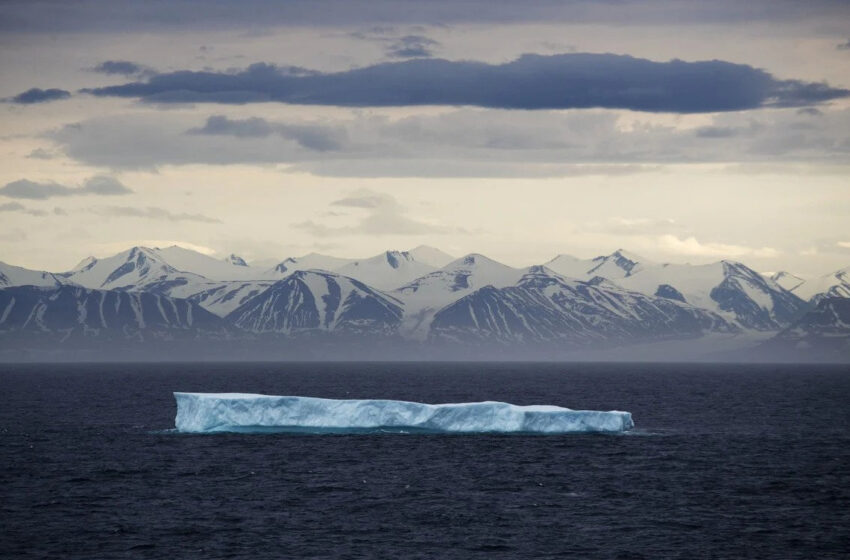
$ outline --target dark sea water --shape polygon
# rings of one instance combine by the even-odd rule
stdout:
[[[105,365],[0,365],[0,558],[592,558],[847,558],[850,553],[850,371],[844,366],[482,364],[403,364]],[[631,435],[242,435],[182,435],[165,431],[174,426],[175,405],[171,391],[252,392],[343,398],[386,398],[433,402],[500,400],[520,404],[554,404],[572,408],[632,411],[638,429]]]

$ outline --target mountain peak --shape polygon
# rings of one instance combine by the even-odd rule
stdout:
[[[92,256],[88,256],[80,261],[70,272],[76,272],[88,269],[95,265],[98,261],[97,257]]]
[[[456,259],[455,257],[444,252],[439,249],[425,245],[421,245],[407,251],[417,262],[423,263],[437,268],[441,268]]]
[[[641,256],[637,254],[627,250],[620,248],[611,254],[610,257],[626,259],[635,263],[645,263],[649,261]]]
[[[479,253],[470,253],[454,261],[450,264],[471,266],[483,263],[492,262],[496,262]]]
[[[615,279],[627,277],[641,270],[645,264],[652,264],[648,261],[640,256],[623,249],[619,249],[609,255],[596,257],[592,261],[596,265],[586,272],[588,276],[602,276],[611,279]]]
[[[387,262],[392,268],[396,269],[400,267],[402,261],[410,261],[414,260],[411,255],[407,252],[400,252],[396,250],[392,250],[390,251],[386,251],[384,256],[385,256]]]
[[[246,261],[242,257],[232,254],[224,259],[227,263],[237,266],[247,267],[248,265]]]

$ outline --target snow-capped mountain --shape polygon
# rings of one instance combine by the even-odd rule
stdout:
[[[0,289],[0,333],[35,333],[54,336],[60,341],[74,338],[131,339],[142,341],[151,339],[166,340],[182,337],[195,337],[212,334],[223,334],[226,330],[225,322],[192,302],[144,292],[135,293],[123,291],[92,290],[77,286],[66,285],[52,288],[45,287],[25,286]]]
[[[239,281],[268,279],[272,277],[265,271],[247,266],[242,258],[232,255],[223,261],[198,252],[177,246],[165,248],[135,247],[107,258],[99,259],[92,257],[87,258],[71,271],[62,275],[71,282],[93,289],[140,289],[149,284],[182,278],[189,282],[202,283],[210,281]]]
[[[423,340],[427,335],[432,317],[438,310],[468,294],[486,285],[501,287],[513,285],[520,280],[525,270],[513,268],[478,254],[471,254],[451,262],[443,268],[425,275],[395,290],[390,293],[404,303],[404,323],[402,330],[406,335]]]
[[[296,271],[237,308],[227,316],[228,320],[241,329],[256,333],[276,333],[295,334],[307,332],[328,332],[367,335],[387,335],[396,332],[402,317],[402,307],[399,301],[356,280],[334,273],[318,271]]]
[[[570,345],[585,345],[597,343],[620,343],[701,335],[705,332],[735,332],[737,328],[718,314],[668,299],[631,292],[604,282],[586,282],[565,278],[542,266],[530,268],[516,285],[502,288],[486,286],[460,299],[436,313],[430,327],[429,339],[433,341],[541,345],[561,344]]]
[[[444,267],[457,258],[450,255],[436,248],[424,245],[421,245],[413,249],[406,251],[418,262],[433,266],[435,269]]]
[[[198,283],[207,282],[207,278],[191,273],[184,273],[167,263],[156,250],[144,247],[135,247],[107,258],[99,259],[91,257],[85,260],[73,270],[61,275],[70,282],[91,289],[115,289],[128,290],[137,289],[147,285],[180,278]]]
[[[790,327],[781,332],[766,345],[774,351],[783,352],[793,351],[803,353],[815,360],[850,360],[850,299],[843,297],[824,297],[819,300],[815,308],[809,311]]]
[[[804,311],[805,302],[773,281],[740,263],[731,260],[704,265],[670,264],[648,266],[615,282],[627,289],[680,301],[718,313],[747,329],[762,330],[778,330],[788,325]]]
[[[336,269],[335,272],[358,280],[376,288],[384,290],[390,290],[401,286],[434,270],[433,266],[418,262],[409,252],[387,251],[370,258],[351,262]]]
[[[104,259],[88,258],[72,271],[63,275],[65,281],[93,289],[103,289],[153,293],[179,299],[191,299],[216,315],[223,317],[250,298],[260,293],[272,284],[273,280],[227,280],[239,276],[262,277],[265,272],[241,265],[234,259],[221,261],[196,252],[175,246],[164,249],[137,247]],[[192,269],[204,273],[204,275],[183,269]]]
[[[644,267],[655,264],[640,256],[621,249],[619,249],[612,254],[591,259],[581,259],[570,255],[562,254],[544,264],[548,269],[568,278],[589,279],[595,276],[603,277],[614,281],[640,272]]]
[[[745,328],[760,330],[777,330],[786,326],[803,311],[803,302],[775,279],[765,278],[743,264],[731,261],[722,261],[706,265],[674,264],[657,264],[627,251],[619,250],[610,255],[588,260],[580,259],[566,255],[560,255],[545,265],[558,273],[569,278],[588,279],[595,277],[605,278],[627,289],[650,295],[679,301],[722,314]],[[784,282],[796,277],[784,273],[779,279]]]
[[[55,287],[68,282],[61,277],[49,272],[39,271],[32,270],[0,262],[0,288],[4,287],[21,286],[27,285],[47,287]]]
[[[819,303],[822,299],[834,297],[845,298],[850,298],[850,266],[826,275],[806,281],[798,286],[793,290],[795,295],[814,304]]]
[[[784,271],[779,271],[768,276],[771,280],[775,282],[783,288],[789,291],[793,291],[806,281],[804,279],[791,273]]]
[[[278,278],[288,275],[301,270],[320,270],[333,271],[355,260],[356,259],[341,258],[315,253],[311,253],[300,257],[294,258],[292,257],[285,259],[272,268],[271,272]]]
[[[159,256],[161,260],[180,272],[192,273],[210,280],[224,281],[235,280],[256,280],[263,279],[265,271],[249,267],[245,261],[234,254],[225,259],[218,259],[192,250],[177,246],[172,247],[152,249],[155,254]]]
[[[104,353],[118,341],[190,340],[197,343],[193,351],[210,346],[210,341],[229,340],[228,344],[212,344],[224,357],[272,350],[291,357],[302,350],[317,358],[336,347],[345,356],[360,348],[366,358],[382,349],[397,357],[420,348],[432,353],[429,344],[453,341],[479,349],[493,342],[502,348],[521,347],[558,351],[583,346],[601,350],[616,345],[692,345],[705,333],[704,346],[712,347],[711,340],[730,339],[740,348],[752,348],[784,328],[776,347],[832,348],[848,329],[841,302],[799,318],[815,303],[850,296],[850,268],[794,286],[800,279],[784,272],[768,278],[737,262],[723,261],[707,265],[657,264],[622,250],[590,260],[561,255],[550,261],[560,272],[542,266],[513,268],[476,253],[454,260],[437,269],[416,257],[443,263],[448,255],[424,245],[409,252],[389,251],[368,259],[345,259],[316,254],[283,261],[274,269],[251,266],[235,254],[221,260],[180,247],[156,248],[136,247],[104,259],[88,258],[67,273],[33,271],[0,263],[0,333],[3,353],[27,346],[29,337],[48,345],[62,341],[109,341]],[[811,293],[811,304],[796,296]],[[304,344],[303,334],[320,345]]]

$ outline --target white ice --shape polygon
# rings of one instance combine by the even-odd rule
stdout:
[[[190,433],[286,431],[326,432],[375,430],[474,433],[498,432],[541,433],[622,432],[634,427],[630,412],[582,411],[547,405],[519,406],[501,402],[434,404],[389,400],[339,400],[307,397],[230,393],[192,393],[174,392],[177,405],[175,424],[178,431]]]

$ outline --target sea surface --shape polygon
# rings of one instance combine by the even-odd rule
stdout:
[[[808,559],[847,558],[850,553],[850,369],[841,366],[557,364],[325,364],[186,364],[0,365],[0,558],[626,558],[793,558]],[[175,409],[172,391],[245,392],[337,398],[390,398],[434,403],[490,400],[633,412],[637,430],[627,435],[454,435],[400,434],[342,435],[248,434],[184,435],[173,433]]]

